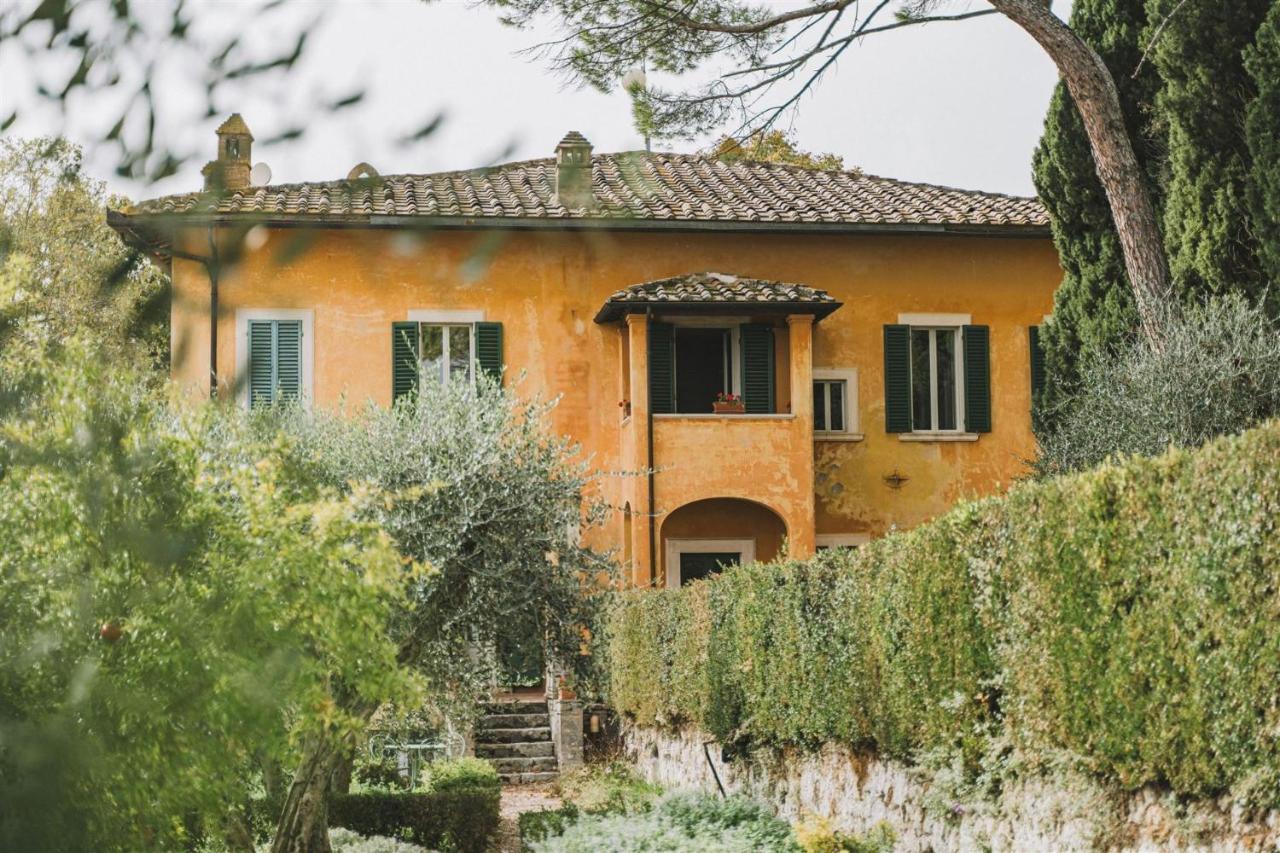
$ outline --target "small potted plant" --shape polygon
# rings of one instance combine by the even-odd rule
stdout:
[[[575,700],[577,698],[573,679],[569,674],[561,674],[558,679],[558,698],[563,701]]]
[[[745,405],[741,396],[722,391],[718,393],[713,404],[713,409],[716,414],[741,414],[745,413]]]

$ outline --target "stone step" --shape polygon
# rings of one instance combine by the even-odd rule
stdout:
[[[508,728],[478,729],[475,734],[475,744],[497,744],[547,742],[551,742],[551,731],[548,724],[540,727],[522,728]]]
[[[500,729],[549,727],[549,715],[545,712],[534,714],[491,714],[483,716],[478,720],[477,729]]]
[[[558,763],[554,757],[513,757],[511,758],[491,758],[487,759],[495,768],[499,774],[520,774],[538,772],[550,772],[558,770]]]
[[[547,705],[546,701],[506,700],[488,703],[484,706],[485,714],[547,714]]]
[[[558,772],[541,772],[499,773],[499,777],[503,785],[517,785],[554,782],[558,777]]]
[[[477,742],[475,746],[476,757],[489,759],[516,758],[554,757],[554,744],[548,740],[535,742],[503,743],[483,743]]]

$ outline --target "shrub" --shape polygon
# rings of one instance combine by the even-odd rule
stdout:
[[[499,822],[500,787],[457,787],[442,792],[366,792],[329,796],[329,823],[331,827],[342,827],[363,835],[402,838],[433,849],[442,847],[467,853],[483,853]]]
[[[836,829],[830,819],[813,816],[800,822],[795,829],[797,841],[803,853],[890,853],[894,850],[897,836],[892,827],[886,822],[877,823],[866,835],[851,834]]]
[[[1135,458],[1089,472],[1019,485],[1006,497],[963,504],[933,523],[879,540],[857,552],[824,553],[808,561],[735,567],[712,580],[676,590],[628,593],[615,613],[610,652],[617,709],[642,725],[696,724],[722,739],[776,747],[810,747],[829,740],[909,760],[924,752],[957,755],[971,774],[1000,742],[1013,743],[1026,764],[1064,754],[1125,788],[1163,782],[1182,795],[1211,795],[1229,791],[1254,804],[1280,804],[1280,739],[1276,738],[1275,684],[1280,683],[1280,622],[1275,587],[1280,558],[1280,423],[1153,459]]]
[[[557,809],[548,809],[521,813],[518,818],[518,831],[522,850],[532,850],[536,843],[562,834],[571,825],[577,821],[581,814],[575,805],[571,803]]]
[[[462,789],[481,788],[499,788],[501,783],[497,772],[493,765],[487,761],[471,757],[466,757],[454,760],[431,762],[424,767],[422,785],[425,790],[438,793]]]
[[[365,837],[344,829],[335,829],[330,832],[330,840],[333,853],[428,853],[426,848],[400,841],[396,839],[378,836]]]
[[[566,827],[561,834],[533,843],[530,849],[550,853],[595,853],[600,850],[621,851],[687,851],[691,853],[710,851],[799,851],[789,825],[775,816],[762,805],[737,797],[724,800],[704,795],[676,794],[659,801],[651,811],[633,815],[606,815],[584,816]]]
[[[660,788],[637,777],[629,766],[619,761],[607,764],[586,766],[565,774],[559,782],[560,793],[565,802],[586,813],[599,814],[631,814],[648,810],[661,793]]]
[[[1280,327],[1264,308],[1251,306],[1242,296],[1232,294],[1189,309],[1183,317],[1171,321],[1159,348],[1140,338],[1084,364],[1080,383],[1045,420],[1050,426],[1039,436],[1041,447],[1036,466],[1041,473],[1050,474],[1087,469],[1116,454],[1159,454],[1171,446],[1193,448],[1215,437],[1243,430],[1280,415]]]

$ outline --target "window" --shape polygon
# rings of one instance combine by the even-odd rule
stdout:
[[[911,330],[911,383],[913,428],[918,431],[956,431],[960,422],[960,396],[958,391],[959,361],[959,330],[955,328],[913,328]]]
[[[241,401],[251,407],[268,406],[289,401],[309,402],[311,391],[312,357],[311,333],[312,329],[312,311],[301,309],[241,309],[236,314],[237,335],[235,348]]]
[[[422,323],[419,328],[421,337],[420,362],[422,381],[445,383],[452,381],[470,382],[474,376],[475,349],[473,343],[474,338],[471,324],[442,324]]]
[[[885,424],[887,433],[899,433],[903,441],[974,441],[979,434],[991,431],[990,332],[989,326],[972,324],[969,315],[949,314],[901,314],[897,324],[884,326],[885,386]]]
[[[650,322],[648,332],[648,365],[651,407],[655,414],[712,414],[717,394],[723,392],[741,395],[748,414],[771,414],[775,412],[775,359],[773,326],[762,323],[738,323],[726,317],[723,321],[706,318],[697,320],[681,319],[674,322]]]
[[[870,536],[866,533],[851,533],[849,534],[816,534],[815,541],[815,550],[819,552],[828,550],[843,549],[856,549],[869,542]]]
[[[813,383],[815,430],[821,432],[827,431],[838,432],[845,431],[846,416],[845,411],[845,400],[847,396],[846,383],[842,380],[818,380]]]
[[[717,573],[725,566],[741,565],[755,561],[756,548],[755,539],[667,539],[665,549],[666,585],[673,588],[695,580],[702,579]]]
[[[858,385],[856,369],[831,369],[815,368],[813,372],[814,418],[814,432],[830,438],[856,438],[860,436],[857,409]]]
[[[479,372],[488,375],[500,384],[504,367],[503,328],[501,323],[484,321],[480,311],[410,311],[408,321],[393,323],[391,329],[392,401],[414,394],[422,383],[474,382]]]

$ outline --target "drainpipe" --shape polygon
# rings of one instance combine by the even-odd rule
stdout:
[[[647,467],[648,489],[648,515],[650,523],[648,529],[650,560],[651,586],[656,586],[657,577],[656,530],[656,511],[654,461],[654,401],[651,393],[646,395],[648,400],[647,413]],[[652,307],[646,308],[646,346],[651,349],[651,335]],[[649,376],[653,367],[646,356],[646,382],[649,382]]]
[[[209,259],[205,262],[210,281],[210,400],[216,400],[218,395],[217,357],[218,349],[218,293],[219,263],[218,252],[213,223],[208,225]]]

